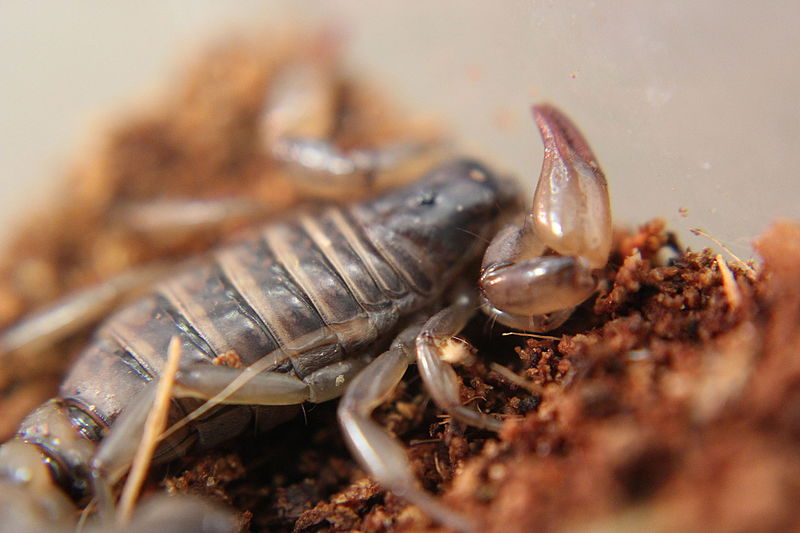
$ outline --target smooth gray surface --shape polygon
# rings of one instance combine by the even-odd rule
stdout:
[[[249,31],[273,24],[321,21],[336,24],[348,33],[350,64],[395,93],[408,107],[444,117],[466,147],[533,184],[541,161],[541,145],[528,112],[531,101],[544,99],[558,104],[576,120],[593,146],[609,178],[616,221],[638,223],[656,215],[664,216],[695,247],[706,246],[708,240],[689,237],[685,228],[699,226],[726,242],[736,252],[749,257],[749,241],[777,216],[800,218],[797,171],[800,160],[800,76],[798,66],[800,4],[790,1],[761,3],[679,0],[672,2],[511,1],[445,0],[424,3],[345,0],[295,3],[289,20],[289,1],[211,1],[109,3],[98,0],[30,3],[4,0],[0,5],[0,201],[2,228],[37,200],[86,138],[97,132],[90,127],[103,113],[135,102],[166,77],[197,44],[227,31]]]

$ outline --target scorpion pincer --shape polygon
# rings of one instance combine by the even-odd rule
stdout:
[[[422,490],[412,473],[403,447],[371,419],[371,411],[389,395],[411,362],[416,362],[427,389],[437,405],[459,421],[495,431],[501,427],[501,420],[460,404],[456,372],[440,357],[443,348],[480,306],[499,322],[514,328],[543,331],[557,327],[597,288],[597,271],[605,265],[611,245],[610,209],[605,179],[585,140],[568,119],[551,105],[535,106],[534,115],[546,146],[544,163],[531,210],[515,219],[510,215],[520,212],[518,189],[476,161],[459,159],[447,162],[412,184],[348,208],[332,207],[259,228],[181,272],[157,284],[152,293],[112,314],[100,327],[61,386],[58,398],[47,402],[26,418],[14,439],[0,447],[0,502],[7,528],[33,529],[74,523],[75,507],[109,491],[130,463],[156,381],[164,366],[170,340],[177,336],[182,352],[170,418],[178,421],[201,402],[215,398],[216,407],[161,442],[158,459],[162,461],[228,439],[255,424],[263,431],[295,415],[303,402],[322,402],[342,395],[338,418],[353,454],[378,482],[420,507],[430,518],[458,531],[472,530],[475,524]],[[478,291],[460,275],[485,252]],[[217,357],[234,352],[249,369],[209,364]],[[220,395],[243,372],[250,372],[237,389]],[[487,250],[483,243],[500,229]]]

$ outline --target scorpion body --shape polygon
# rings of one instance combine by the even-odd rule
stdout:
[[[512,182],[496,176],[476,161],[457,159],[443,164],[416,182],[350,208],[333,207],[259,228],[155,286],[152,293],[111,315],[100,327],[61,386],[60,398],[46,403],[24,421],[16,438],[0,447],[0,503],[21,523],[35,514],[44,524],[67,523],[77,503],[108,493],[130,463],[155,381],[164,367],[169,346],[176,338],[182,352],[170,418],[175,421],[206,400],[204,414],[171,435],[160,446],[159,460],[175,457],[194,447],[209,447],[254,426],[265,430],[293,416],[304,401],[319,402],[345,395],[339,406],[339,420],[353,454],[380,483],[414,503],[434,519],[454,529],[468,532],[475,524],[424,492],[417,484],[403,448],[370,418],[371,411],[389,395],[411,362],[418,363],[420,374],[434,401],[455,419],[494,431],[502,427],[499,420],[461,404],[457,376],[441,356],[445,346],[480,306],[498,322],[522,329],[544,331],[559,326],[597,287],[598,270],[604,266],[612,240],[606,182],[585,140],[567,118],[552,106],[537,106],[533,112],[545,143],[545,162],[531,212],[499,227],[520,212],[519,193]],[[459,283],[458,276],[484,252],[479,297],[473,283]],[[243,369],[229,366],[230,361],[247,366]]]
[[[374,200],[347,208],[331,207],[314,216],[306,214],[256,230],[186,270],[156,285],[154,292],[115,313],[104,322],[61,386],[59,399],[46,403],[23,422],[18,438],[43,453],[63,488],[80,500],[90,491],[90,467],[96,442],[164,367],[169,341],[177,335],[182,347],[181,367],[189,380],[193,370],[232,353],[247,366],[266,356],[275,359],[268,369],[297,381],[293,393],[273,403],[292,405],[223,406],[174,436],[162,448],[162,460],[174,457],[194,446],[208,447],[239,433],[256,422],[265,430],[296,414],[302,401],[321,402],[340,395],[353,374],[385,349],[394,336],[417,312],[433,306],[458,272],[482,251],[482,240],[497,228],[496,220],[512,203],[511,183],[498,180],[482,165],[461,159],[444,165],[406,188],[392,191]],[[181,418],[198,402],[191,398],[175,402],[173,419]],[[89,439],[75,439],[75,431]]]

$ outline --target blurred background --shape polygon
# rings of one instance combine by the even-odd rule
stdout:
[[[440,0],[432,2],[334,0],[326,1],[150,1],[122,3],[88,0],[79,3],[2,0],[0,4],[0,237],[13,230],[13,222],[47,196],[48,185],[59,178],[80,147],[120,110],[126,111],[171,77],[199,46],[228,33],[263,32],[269,27],[334,25],[346,35],[348,67],[383,87],[406,108],[438,116],[449,126],[465,150],[485,158],[533,186],[541,163],[541,144],[528,111],[532,101],[551,100],[571,115],[589,140],[609,179],[616,221],[637,224],[656,216],[664,216],[685,242],[696,248],[712,245],[707,239],[689,236],[688,227],[702,227],[744,258],[751,257],[749,242],[776,216],[800,218],[798,169],[800,165],[800,31],[800,2],[780,1],[760,3],[680,0],[669,2],[613,1],[524,1]]]

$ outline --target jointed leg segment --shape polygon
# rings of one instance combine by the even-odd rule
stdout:
[[[413,473],[405,451],[396,439],[392,437],[371,418],[371,412],[388,397],[402,377],[408,365],[414,359],[414,338],[419,326],[406,329],[395,341],[389,350],[377,358],[360,373],[349,387],[340,403],[338,411],[340,423],[352,453],[379,483],[419,507],[432,518],[446,526],[459,531],[470,531],[474,528],[470,520],[455,512],[422,489]]]
[[[502,423],[495,418],[466,407],[461,404],[457,377],[452,367],[441,359],[442,347],[459,333],[474,314],[477,302],[471,292],[463,292],[452,305],[440,311],[425,324],[416,340],[417,363],[423,380],[427,389],[438,406],[455,418],[471,426],[498,431],[502,428]]]
[[[198,365],[183,369],[176,378],[173,394],[175,398],[197,398],[207,402],[163,434],[161,438],[168,436],[187,423],[220,404],[239,405],[294,405],[309,401],[324,401],[340,395],[346,386],[365,364],[359,359],[346,360],[324,368],[307,377],[305,381],[293,376],[277,372],[261,371],[260,362],[275,360],[276,353],[266,356],[248,368],[242,369],[220,366]],[[110,433],[102,442],[92,460],[92,476],[102,516],[110,517],[112,506],[111,486],[124,475],[139,446],[139,439],[147,417],[153,406],[158,382],[152,382],[146,387],[119,417]]]
[[[374,187],[378,182],[391,181],[391,174],[436,148],[436,143],[411,139],[377,146],[346,149],[338,146],[335,140],[341,120],[342,110],[335,69],[329,62],[318,56],[311,56],[305,61],[284,67],[266,95],[261,125],[264,148],[276,160],[282,163],[291,171],[294,183],[311,196],[343,200],[366,188]]]

